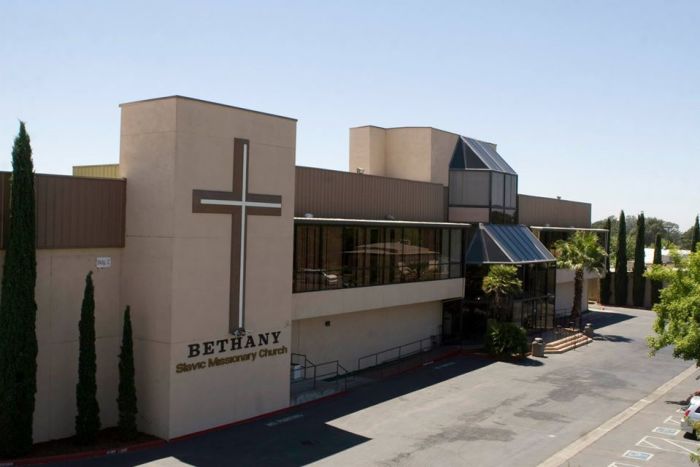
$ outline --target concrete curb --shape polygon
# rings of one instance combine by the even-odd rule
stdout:
[[[693,374],[697,369],[696,365],[693,365],[681,373],[665,383],[647,396],[605,422],[598,427],[587,433],[580,438],[559,451],[538,465],[538,467],[557,467],[563,464],[573,457],[581,451],[595,442],[649,405],[656,401],[674,387]]]

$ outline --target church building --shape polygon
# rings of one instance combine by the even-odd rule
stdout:
[[[325,365],[340,376],[381,363],[380,352],[416,342],[419,350],[470,338],[470,316],[489,313],[480,283],[490,264],[515,264],[525,287],[521,296],[515,298],[510,319],[533,331],[552,328],[558,316],[568,315],[573,299],[573,273],[556,269],[552,243],[578,230],[591,230],[591,204],[520,194],[518,175],[492,143],[428,127],[379,128],[371,125],[351,129],[348,172],[296,166],[296,119],[178,96],[122,104],[119,164],[75,167],[73,176],[37,174],[37,287],[38,384],[34,442],[73,436],[78,357],[78,325],[85,275],[91,270],[95,281],[98,391],[103,426],[116,425],[117,360],[124,307],[131,306],[140,430],[168,440],[278,410],[298,402],[294,386],[309,377],[307,369]],[[5,245],[9,211],[10,173],[0,173],[0,245]]]

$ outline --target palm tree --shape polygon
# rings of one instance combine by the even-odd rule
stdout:
[[[605,259],[607,255],[604,249],[599,243],[598,238],[594,233],[578,231],[567,240],[559,240],[554,245],[555,255],[557,259],[557,267],[563,269],[572,269],[574,272],[574,302],[572,307],[571,316],[571,320],[578,320],[581,315],[581,304],[583,285],[584,271],[588,270],[603,274],[605,270]]]
[[[505,299],[522,291],[522,282],[517,276],[517,267],[509,265],[491,265],[488,273],[484,278],[482,284],[482,290],[488,295],[493,296],[493,304],[498,316],[499,321],[503,320]]]

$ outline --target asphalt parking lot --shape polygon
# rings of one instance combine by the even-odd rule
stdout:
[[[536,466],[636,403],[688,368],[690,363],[674,359],[667,349],[650,359],[644,338],[651,332],[653,313],[642,310],[611,309],[585,316],[596,328],[595,342],[565,354],[515,363],[498,362],[477,356],[458,356],[411,372],[356,388],[342,395],[267,418],[253,421],[149,450],[72,463],[65,465],[136,465],[152,462],[156,465],[323,465],[502,466],[507,465]],[[657,427],[674,427],[665,418],[674,416],[677,405],[661,404],[658,414],[650,415],[646,424],[639,423],[640,433],[616,440],[603,437],[598,442],[610,444],[605,455],[598,458],[594,449],[581,451],[571,465],[640,465],[638,461],[620,456],[629,450],[649,452],[652,447],[638,446],[638,442],[655,444],[671,435],[652,431]],[[683,454],[655,449],[652,458],[641,465],[687,465]],[[680,394],[687,394],[691,389],[681,387]],[[662,464],[672,457],[674,463]]]
[[[696,371],[654,402],[572,458],[567,465],[576,466],[641,467],[694,466],[689,457],[689,453],[698,453],[700,442],[686,436],[680,425],[684,410],[680,402],[700,387]]]

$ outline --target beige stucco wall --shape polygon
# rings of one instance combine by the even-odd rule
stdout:
[[[97,386],[102,426],[114,426],[117,420],[116,403],[118,376],[118,357],[121,335],[122,311],[119,300],[121,249],[86,249],[82,250],[37,250],[37,279],[35,293],[37,308],[36,330],[38,343],[37,391],[34,418],[34,443],[73,436],[76,410],[75,388],[78,374],[78,328],[86,274],[92,270],[95,289],[95,317],[97,364]],[[113,265],[106,269],[96,269],[97,256],[110,256]],[[0,255],[0,276],[4,260],[4,250]]]
[[[555,309],[557,316],[564,316],[570,313],[574,299],[574,274],[573,270],[563,269],[557,269],[556,276],[556,286]],[[583,287],[581,301],[581,310],[584,311],[588,309],[589,285],[598,281],[598,275],[587,270],[584,275]]]
[[[355,312],[442,300],[462,297],[464,292],[464,278],[451,279],[379,286],[297,293],[293,295],[293,307],[292,318],[296,320],[330,316]]]
[[[442,303],[438,301],[342,314],[326,317],[297,320],[293,321],[293,335],[292,348],[293,352],[303,354],[316,364],[337,360],[349,371],[357,370],[357,359],[363,356],[415,341],[433,335],[440,335],[442,318]]]
[[[438,183],[448,187],[449,177],[449,164],[453,154],[459,135],[432,128],[431,129],[431,182]]]
[[[350,146],[349,169],[353,173],[358,166],[364,168],[366,173],[404,179],[430,182],[448,185],[449,163],[459,135],[428,127],[381,128],[372,126],[366,126],[350,129]]]
[[[360,168],[364,169],[364,173],[381,176],[386,176],[386,162],[385,129],[372,126],[365,126],[350,129],[349,165],[348,170],[354,173]]]
[[[234,137],[250,140],[249,190],[253,193],[282,195],[282,217],[249,216],[248,223],[246,301],[246,329],[255,333],[281,331],[278,347],[291,345],[291,283],[293,244],[294,170],[296,126],[295,120],[184,98],[172,98],[128,104],[122,107],[122,143],[119,169],[127,179],[127,226],[122,285],[124,300],[132,303],[137,344],[137,377],[140,407],[140,427],[166,439],[279,409],[289,403],[289,354],[177,374],[175,365],[203,360],[188,358],[188,344],[228,339],[231,223],[230,215],[192,213],[192,193],[193,189],[228,191],[232,189]],[[246,352],[227,351],[213,356],[228,357]]]

